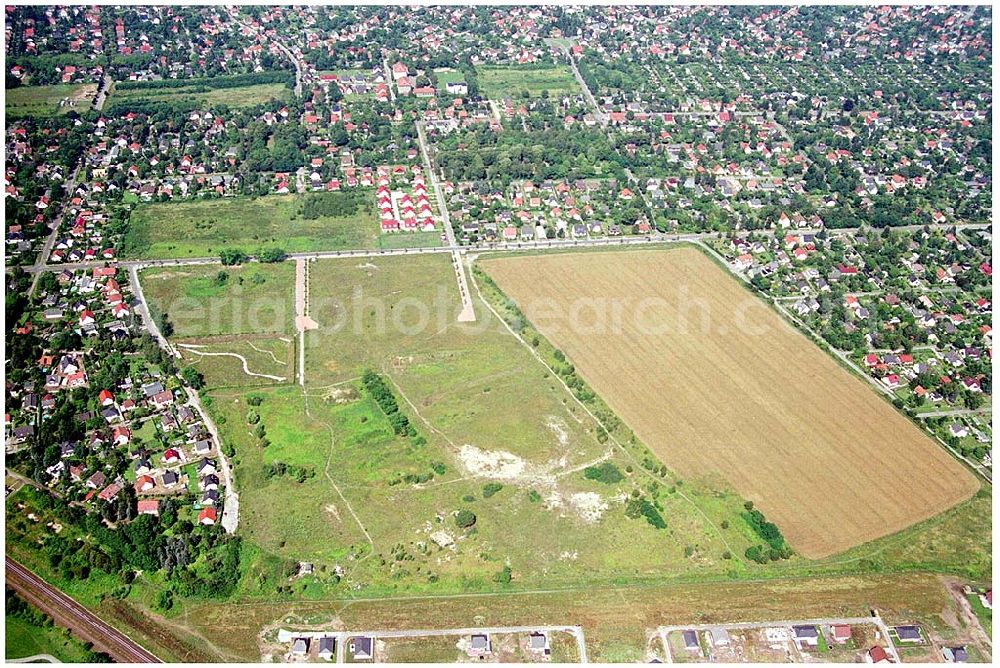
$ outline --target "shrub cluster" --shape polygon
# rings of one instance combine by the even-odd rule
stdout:
[[[390,388],[380,376],[371,370],[366,370],[362,377],[362,384],[372,397],[389,420],[396,435],[416,436],[416,432],[406,416],[400,412],[396,399]]]

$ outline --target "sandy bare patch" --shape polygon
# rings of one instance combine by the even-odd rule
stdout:
[[[594,492],[581,492],[573,494],[570,498],[570,505],[575,512],[586,522],[590,523],[597,522],[609,507],[608,503],[602,500],[601,496]]]
[[[375,270],[379,270],[376,264],[368,262],[361,264],[357,265],[358,269],[366,271]]]
[[[446,531],[440,530],[430,534],[429,539],[443,549],[454,544],[454,539],[452,535]]]
[[[339,404],[349,403],[358,399],[358,393],[354,388],[348,387],[334,387],[327,390],[323,396],[324,401]]]
[[[565,505],[562,496],[557,490],[553,489],[543,498],[543,507],[550,510],[562,508]]]
[[[504,480],[517,480],[526,472],[526,462],[522,459],[511,453],[504,451],[491,451],[483,450],[472,445],[467,444],[461,447],[459,455],[463,465],[467,471],[474,475],[489,478]]]
[[[561,419],[555,416],[548,416],[545,423],[547,427],[556,437],[560,445],[564,448],[568,447],[569,443],[569,436],[566,423]]]
[[[324,507],[325,511],[333,516],[338,521],[342,520],[338,509],[334,503],[330,503]]]

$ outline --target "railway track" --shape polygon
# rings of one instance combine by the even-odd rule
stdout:
[[[116,628],[105,622],[68,596],[40,578],[22,565],[6,556],[6,585],[14,589],[21,597],[53,618],[57,624],[68,628],[81,639],[91,642],[96,649],[107,653],[118,663],[162,663],[161,659],[142,647]]]

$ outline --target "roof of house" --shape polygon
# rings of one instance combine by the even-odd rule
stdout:
[[[137,502],[137,509],[138,513],[158,513],[159,500],[155,499],[142,499]]]
[[[880,646],[873,646],[868,652],[870,657],[875,664],[882,661],[888,661],[888,656],[885,650]]]
[[[818,637],[818,630],[815,626],[809,625],[804,625],[802,626],[794,626],[793,631],[796,638],[814,638]]]

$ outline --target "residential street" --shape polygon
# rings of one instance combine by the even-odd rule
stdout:
[[[418,139],[427,174],[431,181],[436,197],[445,233],[449,246],[452,250],[452,261],[456,276],[460,295],[462,302],[462,310],[458,317],[458,322],[471,322],[476,320],[476,316],[468,286],[468,282],[460,248],[455,237],[443,192],[431,162],[423,123],[419,122],[416,125],[418,133]]]

